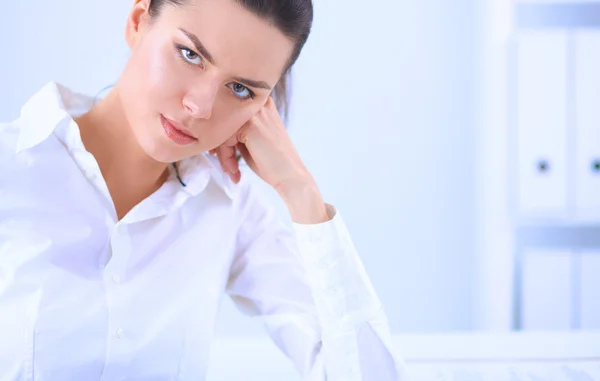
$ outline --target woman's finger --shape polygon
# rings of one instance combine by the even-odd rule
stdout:
[[[237,183],[240,179],[241,175],[239,171],[239,166],[236,157],[236,151],[235,147],[229,146],[222,146],[217,149],[217,156],[222,167],[225,172],[230,176],[233,181]]]
[[[252,157],[247,148],[244,144],[240,143],[239,142],[236,146],[236,147],[239,152],[241,156],[249,167],[256,173],[257,169],[255,162]]]

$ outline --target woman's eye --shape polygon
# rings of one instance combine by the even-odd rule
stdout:
[[[248,99],[253,97],[253,93],[245,86],[238,83],[233,83],[229,85],[229,86],[236,96],[237,96],[242,99]]]
[[[181,46],[180,51],[180,52],[183,58],[190,63],[195,65],[199,65],[203,62],[202,61],[201,57],[196,53],[186,48],[182,47]]]

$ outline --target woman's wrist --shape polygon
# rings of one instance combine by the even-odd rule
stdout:
[[[281,184],[277,188],[278,192],[283,199],[294,222],[300,224],[316,224],[325,222],[329,220],[327,209],[319,190],[316,184],[312,178],[300,178],[302,179],[292,180]]]

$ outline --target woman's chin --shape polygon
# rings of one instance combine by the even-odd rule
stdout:
[[[169,164],[170,163],[174,163],[199,154],[203,153],[208,150],[194,149],[184,149],[180,147],[169,147],[169,143],[165,144],[157,144],[150,147],[145,147],[144,150],[148,156],[149,156],[157,162]]]
[[[176,162],[181,160],[189,156],[181,148],[175,147],[170,147],[168,142],[153,142],[153,143],[142,146],[147,155],[154,160],[158,162],[167,164]]]

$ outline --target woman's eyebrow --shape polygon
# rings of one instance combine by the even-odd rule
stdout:
[[[234,80],[241,83],[242,84],[250,87],[266,89],[267,90],[271,90],[272,88],[266,82],[262,81],[256,81],[248,79],[236,77],[234,77]]]
[[[215,65],[214,59],[212,56],[201,42],[197,36],[190,32],[189,32],[182,28],[178,28],[181,32],[185,34],[187,37],[193,44],[197,52],[203,56],[207,61],[213,65]],[[244,85],[251,87],[264,89],[269,90],[273,88],[264,81],[260,81],[237,77],[234,79]]]
[[[191,41],[194,45],[197,52],[201,54],[207,60],[213,65],[215,65],[214,60],[212,56],[204,46],[201,42],[197,36],[192,33],[189,32],[182,28],[178,29],[187,36]]]

